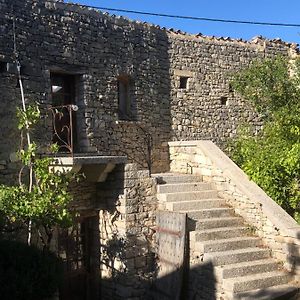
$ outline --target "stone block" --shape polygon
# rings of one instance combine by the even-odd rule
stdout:
[[[137,164],[133,163],[129,163],[131,164],[125,164],[124,171],[127,172],[132,171],[130,172],[134,171],[137,171],[138,169],[138,168]]]

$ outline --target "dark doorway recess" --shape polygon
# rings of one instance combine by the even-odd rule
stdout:
[[[52,141],[58,145],[60,152],[73,152],[76,148],[77,141],[76,136],[76,114],[77,108],[75,100],[77,95],[75,94],[76,88],[76,76],[74,75],[59,73],[51,73],[51,81],[52,101],[52,105],[51,110],[53,117],[53,137]]]
[[[99,220],[98,216],[92,216],[90,217],[86,217],[80,221],[71,228],[61,231],[59,235],[59,253],[64,262],[64,278],[62,287],[60,289],[60,300],[94,300],[98,299],[99,293]]]

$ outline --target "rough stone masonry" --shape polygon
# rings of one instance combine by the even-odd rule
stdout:
[[[151,179],[139,170],[151,167],[152,172],[161,172],[169,170],[169,157],[167,141],[209,139],[222,146],[228,138],[234,136],[241,120],[251,123],[260,128],[261,122],[258,114],[230,88],[230,79],[233,73],[247,66],[252,60],[277,54],[296,55],[298,46],[277,40],[268,40],[258,37],[249,42],[245,41],[185,34],[179,31],[169,30],[157,26],[110,15],[76,5],[53,0],[0,0],[0,140],[0,183],[14,182],[17,178],[15,152],[18,145],[18,134],[16,130],[15,107],[20,104],[20,93],[13,65],[16,47],[21,65],[26,99],[28,103],[38,102],[44,114],[38,129],[34,134],[41,144],[51,143],[53,129],[48,117],[48,106],[52,104],[51,78],[56,75],[72,77],[75,91],[74,102],[78,107],[76,114],[76,152],[96,153],[100,155],[126,155],[129,162],[136,163],[136,168],[131,165],[113,171],[106,183],[98,185],[93,193],[95,209],[100,215],[100,222],[107,220],[107,224],[130,237],[123,262],[118,261],[118,267],[128,270],[127,279],[106,281],[106,297],[133,299],[143,299],[145,292],[145,278],[139,274],[151,274],[153,267],[153,228],[155,221],[154,214],[157,203]],[[106,244],[114,232],[100,231],[101,243]],[[102,276],[110,276],[112,271],[102,267]],[[121,93],[127,102],[121,107]],[[114,180],[114,176],[123,176],[123,180]],[[125,109],[126,114],[120,115],[120,109]]]
[[[38,101],[45,110],[47,106],[52,104],[50,78],[51,74],[62,73],[74,75],[76,88],[75,101],[79,108],[77,114],[77,149],[81,152],[95,152],[109,155],[124,154],[141,166],[146,166],[145,159],[147,150],[146,131],[152,138],[152,157],[153,171],[164,171],[168,169],[168,154],[166,142],[172,140],[211,139],[220,145],[229,137],[235,135],[238,124],[243,120],[261,126],[259,116],[237,95],[232,91],[229,82],[233,73],[246,66],[254,59],[276,54],[292,54],[297,52],[296,45],[276,40],[255,39],[250,42],[197,35],[191,35],[164,29],[156,26],[109,15],[90,9],[58,1],[0,0],[0,32],[1,36],[0,55],[1,71],[0,76],[1,96],[1,138],[6,141],[0,145],[1,174],[9,176],[10,161],[9,156],[15,149],[16,140],[14,114],[19,97],[15,73],[4,71],[5,63],[14,61],[13,20],[15,18],[16,45],[22,66],[26,98],[28,102]],[[131,82],[130,91],[132,119],[118,119],[118,80],[121,76],[128,76]],[[45,120],[41,125],[42,137],[51,141],[51,124]]]

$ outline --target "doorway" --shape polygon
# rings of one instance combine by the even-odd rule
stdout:
[[[53,135],[52,142],[57,144],[60,152],[69,152],[73,153],[76,147],[76,115],[77,107],[75,102],[76,96],[75,92],[76,90],[76,76],[68,74],[60,73],[51,73],[50,76],[51,82],[51,86],[52,104],[51,108],[53,123]]]
[[[92,217],[86,217],[71,228],[63,230],[59,233],[58,246],[59,244],[59,253],[64,263],[64,278],[62,287],[60,289],[60,300],[94,300],[98,299],[99,293],[99,254],[99,249],[100,245],[99,236],[99,216],[94,216]]]

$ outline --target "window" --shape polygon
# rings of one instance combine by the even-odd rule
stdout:
[[[180,79],[179,88],[183,89],[187,89],[188,81],[189,77],[183,76],[181,76]]]
[[[75,78],[73,75],[56,73],[51,73],[51,78],[52,100],[52,105],[55,106],[61,106],[66,105],[75,104]]]
[[[120,120],[133,120],[134,118],[133,100],[132,93],[132,82],[129,76],[125,75],[118,77],[118,116]]]
[[[7,63],[5,62],[0,62],[0,72],[3,73],[1,72],[6,72],[7,70]]]
[[[227,105],[228,104],[228,100],[227,97],[223,96],[220,98],[220,104],[223,105]]]

